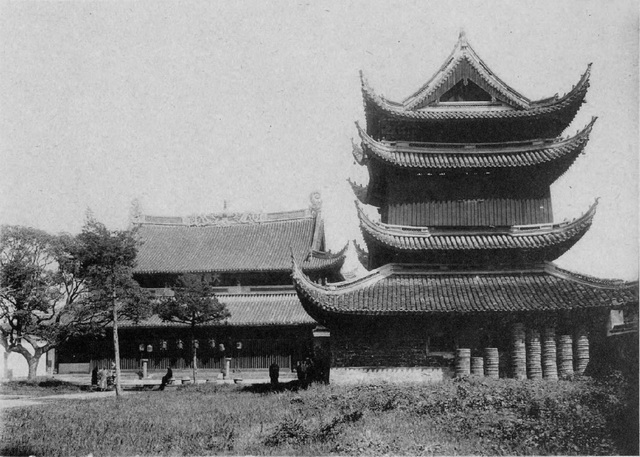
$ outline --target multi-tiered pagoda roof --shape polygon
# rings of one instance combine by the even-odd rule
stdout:
[[[360,143],[353,146],[355,162],[368,168],[370,182],[364,187],[352,182],[360,225],[368,251],[370,274],[360,279],[324,286],[312,282],[301,272],[301,263],[294,259],[294,283],[307,312],[322,323],[334,324],[345,316],[414,316],[441,313],[540,312],[591,309],[638,302],[637,282],[604,281],[563,271],[551,263],[575,245],[591,227],[598,201],[573,221],[553,221],[550,187],[585,150],[596,118],[573,136],[561,138],[583,102],[589,85],[590,66],[568,94],[532,102],[495,75],[469,44],[463,32],[450,56],[428,82],[402,102],[392,102],[375,93],[362,77],[366,130],[357,125]]]

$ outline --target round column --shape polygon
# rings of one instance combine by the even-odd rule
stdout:
[[[511,342],[511,361],[513,378],[522,380],[527,378],[526,363],[525,325],[521,323],[517,323],[512,325]]]
[[[484,361],[483,357],[471,357],[471,375],[478,376],[484,376]]]
[[[567,376],[573,374],[573,340],[571,335],[564,334],[559,336],[558,341],[558,376]]]
[[[484,364],[485,376],[496,379],[499,378],[499,357],[498,348],[485,348],[484,353]]]
[[[459,377],[470,376],[470,349],[462,348],[456,350],[455,369],[455,376]]]
[[[576,374],[584,374],[590,359],[589,346],[589,342],[586,329],[583,327],[579,327],[576,331],[574,342],[574,370]]]
[[[527,374],[529,379],[542,379],[541,349],[540,332],[531,328],[527,334],[526,348],[527,354]]]
[[[543,378],[548,379],[557,379],[558,377],[556,354],[555,327],[549,326],[543,330],[542,339],[542,364]]]

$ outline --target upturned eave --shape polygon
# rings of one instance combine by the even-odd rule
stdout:
[[[520,109],[506,108],[496,108],[492,106],[472,105],[447,105],[446,109],[441,106],[429,106],[414,110],[406,108],[404,104],[391,101],[376,93],[361,74],[363,100],[365,104],[365,110],[373,109],[398,120],[428,121],[459,120],[510,119],[524,119],[542,117],[553,115],[560,117],[568,117],[572,119],[573,115],[565,116],[565,112],[569,114],[575,110],[584,100],[589,84],[591,65],[590,64],[578,83],[567,93],[561,97],[554,96],[530,103],[528,107]]]
[[[365,213],[360,204],[356,203],[361,229],[365,238],[388,249],[401,252],[432,251],[444,251],[497,250],[514,249],[539,250],[562,244],[566,245],[568,249],[584,235],[590,227],[597,208],[597,200],[584,215],[572,221],[552,224],[516,225],[510,227],[482,228],[441,229],[436,227],[420,227],[393,225],[371,220]]]
[[[547,139],[513,142],[491,143],[440,143],[396,142],[378,141],[371,137],[360,125],[356,124],[361,141],[363,154],[362,162],[373,159],[390,166],[399,168],[430,171],[477,169],[523,168],[558,162],[565,158],[564,165],[567,169],[581,153],[588,142],[590,134],[597,118],[593,117],[590,123],[574,136],[566,139]]]

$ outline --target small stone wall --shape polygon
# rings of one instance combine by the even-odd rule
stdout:
[[[365,383],[389,382],[392,383],[430,383],[439,382],[454,376],[451,369],[443,367],[344,367],[342,368],[331,368],[330,373],[330,383],[339,385]]]

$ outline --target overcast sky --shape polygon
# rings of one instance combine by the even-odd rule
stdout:
[[[280,211],[307,207],[309,192],[322,191],[329,248],[337,250],[360,233],[347,176],[366,183],[365,171],[353,163],[350,141],[357,136],[353,121],[364,121],[358,71],[362,69],[373,87],[388,98],[400,101],[420,87],[441,65],[455,44],[461,27],[476,51],[502,80],[532,100],[568,92],[592,61],[592,77],[587,102],[564,135],[572,135],[598,115],[586,152],[552,188],[555,221],[579,217],[598,196],[601,201],[591,231],[557,263],[563,267],[595,276],[634,279],[638,276],[638,17],[637,1],[344,2],[340,1],[238,2],[43,1],[39,2],[1,2],[0,13],[0,198],[0,224],[30,225],[52,232],[79,231],[87,208],[111,228],[125,228],[131,201],[138,197],[146,214],[183,215],[221,211],[226,199],[232,211]]]

